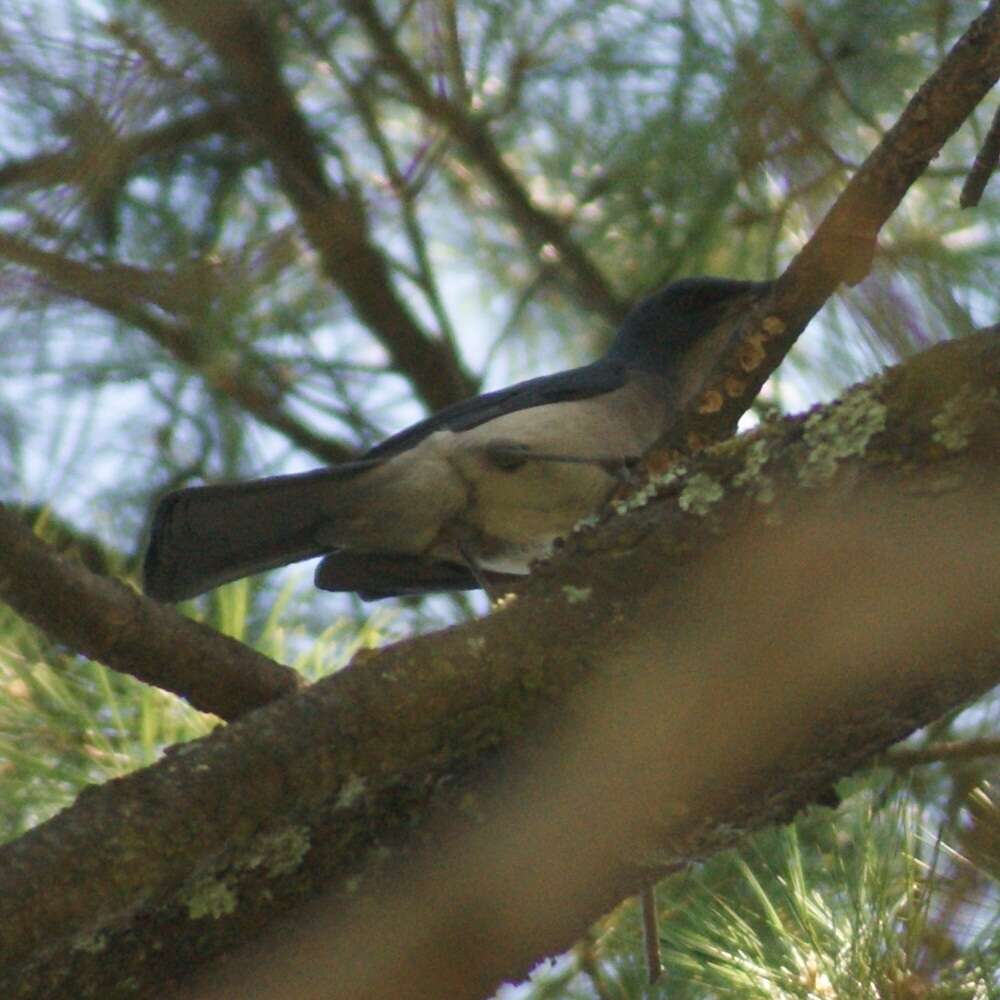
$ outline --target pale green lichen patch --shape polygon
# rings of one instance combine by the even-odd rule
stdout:
[[[647,483],[634,493],[625,498],[612,501],[612,507],[616,514],[623,515],[640,508],[646,505],[655,493],[655,489],[651,488],[651,484]]]
[[[732,478],[734,486],[747,488],[748,492],[761,504],[770,504],[775,496],[775,486],[772,477],[764,474],[763,469],[771,456],[771,443],[766,437],[758,437],[746,449],[743,469]]]
[[[310,836],[307,828],[289,825],[260,835],[255,840],[244,867],[249,868],[264,868],[270,877],[278,877],[292,872],[299,868],[303,859],[311,846]]]
[[[877,397],[873,386],[862,386],[853,390],[829,407],[808,417],[805,422],[803,438],[808,450],[804,463],[799,471],[799,479],[806,486],[818,486],[827,483],[835,476],[840,463],[846,459],[863,455],[873,437],[885,429],[888,409]]]
[[[611,505],[616,514],[622,515],[644,507],[649,501],[666,487],[678,481],[687,470],[681,463],[676,463],[663,473],[652,477],[643,486],[627,497],[612,501]],[[577,530],[589,526],[589,518],[584,518],[573,530]],[[595,517],[593,524],[598,523]]]
[[[569,604],[577,604],[584,603],[590,599],[592,592],[592,587],[578,587],[568,584],[563,586],[562,590]]]
[[[687,467],[683,463],[677,462],[664,472],[652,478],[650,482],[654,487],[663,488],[668,486],[677,481],[685,475],[687,471]]]
[[[681,509],[693,514],[701,516],[705,515],[711,507],[724,496],[724,489],[718,481],[706,473],[700,472],[691,476],[685,483],[678,498],[678,503]]]
[[[359,800],[366,790],[366,782],[364,778],[356,774],[350,774],[337,795],[335,809],[345,809],[353,807]]]
[[[934,429],[932,441],[949,451],[954,452],[964,450],[968,445],[970,437],[976,428],[979,411],[983,404],[996,402],[998,398],[997,390],[993,387],[985,393],[977,393],[970,385],[966,384],[946,402],[939,413],[932,418],[931,424]]]
[[[235,895],[232,890],[223,880],[211,875],[202,875],[189,880],[182,888],[179,895],[180,900],[186,907],[191,918],[198,919],[205,917],[216,919],[235,911],[237,903]]]

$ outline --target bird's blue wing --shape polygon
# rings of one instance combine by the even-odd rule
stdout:
[[[512,412],[549,404],[599,396],[622,387],[627,379],[627,367],[620,362],[603,359],[589,365],[555,374],[533,378],[503,389],[483,394],[451,405],[381,442],[366,453],[363,459],[384,459],[405,451],[439,430],[462,431],[470,429]]]

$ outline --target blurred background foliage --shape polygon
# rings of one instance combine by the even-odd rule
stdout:
[[[311,168],[301,148],[262,126],[232,51],[179,27],[170,2],[0,0],[0,479],[4,501],[20,505],[41,534],[99,571],[134,577],[148,510],[158,494],[189,483],[304,469],[352,455],[445,401],[592,358],[632,300],[672,278],[702,273],[759,278],[779,273],[924,77],[983,5],[967,0],[627,0],[439,0],[258,3],[263,50],[242,55],[275,66],[284,97],[298,108],[323,182],[310,195],[347,212],[373,252],[359,265],[335,219],[317,236],[295,191]],[[660,885],[666,979],[647,987],[633,904],[607,916],[576,949],[503,994],[537,997],[1000,997],[1000,928],[997,921],[1000,826],[995,754],[983,743],[920,765],[901,757],[847,784],[839,812],[818,811]],[[995,183],[976,210],[959,210],[958,191],[998,104],[994,95],[948,145],[885,229],[873,275],[831,302],[766,389],[757,410],[796,411],[935,341],[997,321],[1000,203]],[[68,803],[80,788],[155,760],[167,745],[203,734],[215,723],[175,699],[81,659],[0,609],[0,836],[11,838]],[[184,609],[314,677],[338,668],[354,650],[456,620],[483,607],[477,597],[371,605],[315,592],[299,568],[230,586]],[[958,747],[997,731],[998,703],[991,697],[914,738],[917,745]]]

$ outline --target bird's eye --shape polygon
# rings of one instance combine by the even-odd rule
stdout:
[[[519,442],[495,442],[486,447],[485,452],[487,458],[498,470],[511,472],[516,471],[524,465],[531,450],[529,446]]]

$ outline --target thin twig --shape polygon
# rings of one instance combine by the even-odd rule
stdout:
[[[960,197],[960,207],[965,208],[974,207],[978,205],[989,181],[1000,162],[1000,107],[998,107],[984,141],[965,182]]]
[[[894,769],[901,771],[928,764],[960,762],[970,761],[986,757],[1000,757],[1000,738],[982,738],[957,741],[931,743],[926,746],[913,748],[903,747],[895,748],[883,757],[883,762]]]
[[[139,162],[147,157],[167,154],[209,136],[232,131],[234,119],[232,108],[220,107],[175,120],[161,127],[118,138],[113,153],[119,171],[126,175]],[[0,188],[15,185],[31,188],[39,188],[86,180],[92,172],[92,160],[97,156],[107,160],[110,151],[104,146],[94,150],[82,152],[74,148],[37,154],[26,158],[8,161],[0,166]]]
[[[641,907],[643,928],[643,938],[649,984],[654,984],[658,981],[663,971],[660,946],[658,920],[654,886],[646,886],[639,895]]]
[[[851,96],[839,74],[834,63],[824,50],[821,40],[810,22],[804,4],[794,3],[778,8],[783,12],[805,44],[809,51],[820,65],[824,75],[844,104],[858,119],[866,124],[877,134],[881,136],[884,132],[876,118],[872,115]]]
[[[372,101],[370,88],[356,85],[333,58],[327,59],[347,95],[351,97],[367,135],[379,154],[393,193],[398,198],[403,223],[417,267],[415,283],[423,292],[432,310],[442,336],[456,355],[459,349],[457,337],[438,285],[430,258],[425,237],[416,212],[416,194],[423,182],[414,184],[401,172],[391,145],[380,126],[377,113]]]
[[[166,351],[202,376],[209,388],[226,396],[261,422],[286,436],[293,443],[316,456],[319,460],[332,463],[346,461],[354,455],[353,449],[314,432],[280,405],[280,399],[273,386],[280,384],[280,379],[268,370],[261,358],[245,354],[240,364],[222,364],[188,320],[178,316],[178,275],[110,264],[97,267],[38,247],[25,240],[0,232],[0,256],[31,269],[55,289],[91,304],[144,333]],[[264,373],[264,378],[252,378],[247,372],[256,368]],[[160,314],[164,311],[174,313],[175,319],[166,319]],[[157,310],[146,308],[151,303]]]
[[[514,173],[505,162],[484,122],[471,117],[461,108],[445,97],[436,95],[402,49],[371,0],[351,0],[351,8],[358,17],[384,65],[403,86],[413,102],[428,118],[446,127],[460,145],[468,158],[483,174],[504,203],[526,242],[537,251],[549,244],[556,252],[576,297],[584,306],[595,310],[613,322],[621,321],[628,305],[616,294],[607,278],[574,239],[562,220],[534,203]]]

